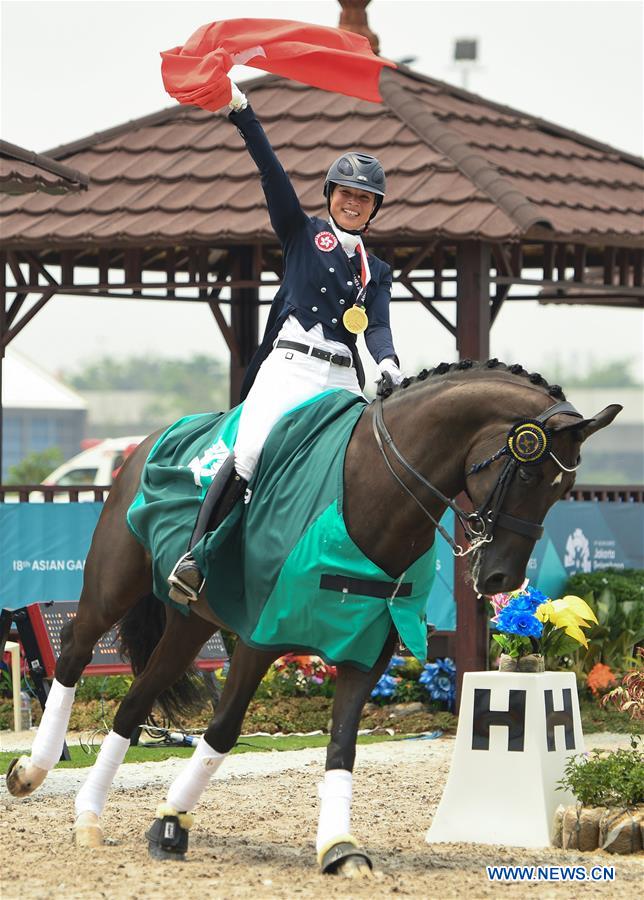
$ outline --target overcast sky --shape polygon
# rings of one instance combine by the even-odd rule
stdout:
[[[643,141],[642,3],[526,0],[519,2],[432,2],[428,0],[372,0],[368,10],[370,25],[380,36],[382,54],[394,60],[414,56],[413,68],[427,75],[460,84],[462,75],[451,60],[455,38],[478,38],[480,59],[469,80],[469,90],[640,155]],[[336,26],[340,7],[334,0],[204,2],[80,0],[76,2],[4,0],[2,7],[1,137],[40,152],[174,104],[161,83],[159,51],[183,43],[196,28],[206,22],[243,16],[294,19]],[[227,351],[208,310],[200,304],[150,303],[55,297],[11,345],[52,371],[77,366],[90,357],[107,354],[117,357],[146,352],[186,357],[205,352],[224,359]],[[492,354],[548,373],[555,359],[585,370],[591,362],[621,356],[642,362],[642,316],[638,311],[547,307],[507,302],[492,331]],[[395,339],[405,370],[455,357],[453,338],[417,305],[395,305],[392,318]]]

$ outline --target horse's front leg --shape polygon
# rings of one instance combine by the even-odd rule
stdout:
[[[357,733],[364,704],[387,665],[395,647],[396,633],[392,627],[382,652],[373,668],[367,672],[361,671],[350,665],[338,665],[336,691],[333,707],[331,739],[328,747],[324,782],[319,785],[320,809],[316,846],[317,853],[322,872],[329,874],[339,874],[353,878],[370,876],[372,865],[366,853],[360,849],[350,830],[350,818],[352,791],[352,774],[355,758]]]

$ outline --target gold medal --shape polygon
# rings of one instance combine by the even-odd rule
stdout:
[[[347,331],[354,334],[359,334],[365,331],[369,323],[367,315],[364,306],[355,304],[344,312],[343,317],[343,323]]]

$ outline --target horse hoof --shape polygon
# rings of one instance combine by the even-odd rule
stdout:
[[[99,822],[99,817],[93,812],[86,811],[80,814],[76,819],[73,830],[74,839],[74,843],[77,847],[92,848],[103,846],[104,842],[104,835]]]
[[[351,836],[346,840],[341,840],[322,852],[320,860],[321,871],[325,874],[340,875],[347,878],[356,879],[364,879],[372,876],[372,864],[367,854],[359,848]]]
[[[181,826],[178,815],[166,815],[161,818],[156,818],[146,834],[148,841],[148,852],[151,858],[158,860],[167,860],[184,861],[188,847],[188,829]]]
[[[373,875],[372,866],[370,862],[367,858],[361,855],[352,855],[339,862],[333,873],[337,875],[351,879],[370,879]]]
[[[9,793],[16,797],[26,797],[35,791],[44,781],[47,775],[47,770],[36,766],[31,762],[30,757],[25,755],[19,758],[15,758],[10,762],[6,777],[6,783]]]

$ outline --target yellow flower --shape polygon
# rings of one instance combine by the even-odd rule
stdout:
[[[592,621],[597,622],[595,615],[588,605],[581,598],[570,595],[554,601],[548,601],[538,607],[535,613],[536,617],[544,623],[549,622],[557,629],[561,628],[571,637],[587,649],[589,643],[581,627],[588,627]]]
[[[551,621],[551,617],[553,610],[553,600],[549,600],[537,607],[535,615],[541,622],[545,623]]]
[[[575,612],[580,619],[590,622],[599,623],[593,611],[589,606],[582,598],[572,595],[568,595],[558,600],[554,601],[555,606],[562,609],[569,609]]]

